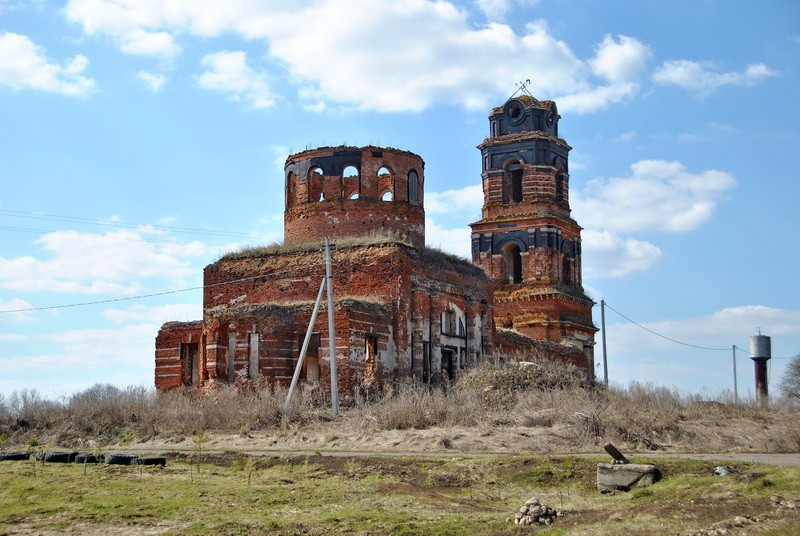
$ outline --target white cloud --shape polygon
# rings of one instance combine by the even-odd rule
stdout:
[[[657,160],[642,160],[631,165],[631,175],[623,178],[597,179],[590,181],[584,189],[573,192],[571,202],[577,220],[587,227],[625,233],[653,230],[672,232],[686,232],[694,229],[709,220],[719,199],[736,184],[734,177],[728,173],[715,170],[692,173],[680,162]]]
[[[479,9],[491,20],[502,19],[511,8],[512,2],[511,0],[475,0],[474,2]]]
[[[21,334],[7,333],[0,333],[0,342],[16,342],[26,340],[26,336]]]
[[[655,82],[666,85],[675,85],[683,88],[697,91],[701,93],[709,93],[725,85],[751,86],[768,77],[777,75],[776,71],[772,70],[763,63],[751,64],[742,72],[733,71],[720,73],[712,71],[714,65],[708,62],[698,62],[686,60],[671,60],[663,63],[655,72],[652,77]]]
[[[66,6],[67,19],[80,24],[87,35],[100,34],[112,37],[122,52],[154,55],[178,53],[177,38],[218,36],[227,31],[249,40],[263,40],[270,58],[284,67],[300,88],[298,98],[305,109],[317,111],[353,108],[384,111],[420,111],[434,104],[455,104],[471,109],[483,109],[499,95],[508,95],[514,81],[531,76],[536,95],[556,98],[564,111],[588,113],[628,98],[638,91],[637,78],[651,53],[647,46],[628,36],[605,37],[589,60],[580,60],[566,43],[554,38],[541,20],[528,23],[520,34],[507,25],[495,22],[477,28],[469,21],[469,12],[449,1],[410,0],[400,3],[369,0],[322,0],[315,2],[242,2],[221,4],[210,0],[161,2],[153,0],[72,0]],[[270,107],[275,99],[263,76],[250,70],[242,56],[211,56],[207,58],[210,69],[203,77],[202,85],[250,102],[253,107]],[[486,12],[503,13],[509,8],[511,0],[482,0],[477,6]],[[593,77],[599,77],[605,82],[597,86]]]
[[[136,76],[139,80],[143,81],[150,90],[154,92],[158,92],[162,88],[166,82],[166,77],[162,74],[156,74],[143,70],[137,72]]]
[[[443,192],[426,192],[424,200],[426,215],[426,245],[460,256],[466,259],[471,259],[471,243],[470,232],[465,224],[480,219],[483,200],[483,194],[481,185],[472,185],[459,189],[447,190]],[[447,221],[450,226],[456,226],[448,228],[441,225],[436,219]]]
[[[800,311],[781,309],[759,305],[746,305],[722,309],[705,316],[680,319],[672,319],[650,322],[637,322],[646,328],[663,336],[688,344],[710,348],[730,349],[732,344],[737,343],[747,352],[748,336],[756,334],[756,329],[760,327],[763,333],[772,337],[788,338],[800,334]],[[609,327],[609,331],[613,331],[615,338],[623,339],[626,345],[631,347],[674,348],[676,343],[655,335],[633,324],[621,321]]]
[[[42,335],[41,339],[58,347],[54,352],[30,356],[0,356],[0,367],[9,373],[34,369],[50,371],[61,371],[68,369],[80,372],[92,367],[94,376],[104,376],[103,371],[110,371],[133,365],[153,367],[154,359],[153,354],[154,340],[158,327],[153,324],[138,324],[112,329],[80,329]]]
[[[592,180],[581,190],[571,192],[571,204],[575,218],[585,226],[582,236],[584,274],[586,278],[609,277],[621,277],[633,272],[649,269],[663,258],[663,253],[655,244],[637,237],[642,233],[656,231],[677,233],[692,231],[711,218],[718,202],[736,183],[732,175],[714,169],[692,174],[682,163],[659,160],[642,160],[631,165],[631,173],[629,177]]]
[[[95,86],[95,81],[82,75],[88,64],[88,59],[82,55],[77,55],[64,66],[47,61],[44,49],[31,41],[28,36],[7,32],[0,35],[0,85],[5,85],[15,90],[30,89],[61,94],[68,96],[86,96]]]
[[[591,88],[584,91],[579,91],[567,94],[557,97],[558,105],[560,110],[569,110],[569,112],[576,114],[585,114],[607,109],[611,105],[625,100],[633,96],[638,90],[638,84],[632,83],[620,83],[622,84],[600,86]]]
[[[33,306],[27,301],[17,298],[13,298],[9,300],[0,299],[0,323],[4,320],[12,320],[18,322],[30,321],[32,319],[28,313],[23,310],[33,308]]]
[[[625,143],[633,141],[637,136],[637,132],[632,130],[633,131],[628,131],[621,134],[615,138],[616,141],[625,142]]]
[[[7,259],[0,257],[0,287],[20,291],[48,291],[94,293],[130,293],[142,290],[141,279],[157,277],[167,278],[171,281],[179,281],[195,273],[184,258],[203,254],[207,251],[201,242],[193,242],[188,244],[170,243],[161,244],[145,241],[146,230],[137,231],[119,230],[102,235],[67,232],[55,232],[44,235],[38,241],[49,258],[42,260],[30,256]]]
[[[169,57],[179,54],[181,49],[170,32],[160,30],[160,26],[179,23],[188,15],[186,10],[192,8],[180,2],[167,4],[150,0],[124,0],[120,1],[98,0],[72,0],[64,7],[67,20],[81,24],[86,35],[102,34],[111,37],[122,52],[135,55]],[[197,1],[194,9],[203,9],[203,2]]]
[[[463,227],[459,227],[448,229],[443,227],[430,218],[426,218],[426,246],[431,247],[438,248],[446,252],[454,254],[467,259],[471,259],[471,242],[470,233]]]
[[[120,49],[122,52],[134,55],[151,56],[160,56],[169,57],[177,55],[180,51],[180,47],[175,43],[173,38],[168,32],[149,32],[139,29],[135,29],[123,35],[120,41]]]
[[[594,74],[615,83],[626,83],[637,80],[645,70],[647,61],[653,56],[649,47],[631,37],[620,35],[617,42],[611,35],[606,35],[603,40],[596,48],[595,57],[589,62]]]
[[[459,189],[453,189],[442,192],[426,192],[424,200],[426,214],[456,214],[465,217],[472,217],[477,220],[480,216],[482,206],[484,199],[483,191],[481,185],[472,185]]]
[[[304,110],[317,113],[322,113],[329,109],[328,105],[322,97],[320,93],[316,88],[310,87],[306,87],[298,89],[298,96],[302,103],[301,105]]]
[[[177,321],[192,321],[202,319],[203,314],[202,305],[200,301],[196,303],[171,304],[155,307],[151,307],[137,304],[125,309],[109,309],[102,314],[110,321],[115,324],[122,324],[134,322],[163,323]],[[198,290],[198,294],[202,291]]]
[[[500,20],[504,18],[507,13],[511,10],[514,4],[517,4],[527,6],[534,6],[539,4],[539,0],[474,0],[474,4],[482,11],[489,20]]]
[[[661,260],[663,253],[658,247],[648,242],[630,238],[623,237],[616,233],[591,229],[584,229],[582,236],[582,252],[584,275],[586,279],[604,277],[621,277],[633,272],[648,269]]]
[[[247,53],[242,51],[224,51],[206,55],[201,61],[201,65],[207,69],[198,77],[198,83],[200,87],[228,94],[230,99],[236,101],[245,100],[253,109],[267,108],[273,106],[275,102],[272,92],[266,80],[266,75],[256,72],[247,65]]]

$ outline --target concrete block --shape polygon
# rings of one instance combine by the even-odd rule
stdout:
[[[661,474],[656,466],[648,464],[615,464],[599,463],[597,466],[597,487],[599,491],[610,490],[619,490],[628,491],[634,488],[648,486],[653,484],[661,479]]]

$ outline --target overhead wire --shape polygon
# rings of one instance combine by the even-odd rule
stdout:
[[[8,216],[21,218],[86,224],[107,227],[135,229],[144,228],[175,232],[221,236],[240,237],[250,237],[251,235],[239,232],[178,226],[149,224],[79,217],[74,216],[58,215],[34,212],[4,209],[0,209],[0,216]]]
[[[0,226],[0,230],[6,230],[36,234],[43,234],[68,236],[72,235],[81,236],[90,236],[106,240],[115,240],[154,243],[160,243],[182,245],[190,245],[198,241],[191,241],[149,237],[143,236],[125,236],[99,235],[91,233],[69,230],[71,231],[55,231],[40,229]],[[209,246],[226,246],[230,243],[212,242],[204,242],[202,243]]]
[[[158,230],[206,235],[253,238],[253,235],[228,231],[219,231],[179,226],[157,225],[87,218],[3,209],[0,209],[0,215],[39,220],[78,223],[125,229]],[[184,292],[265,277],[262,275],[214,284],[133,296],[51,306],[24,308],[9,310],[0,310],[0,314],[7,313],[17,313],[84,306],[147,298]],[[712,351],[726,351],[731,348],[719,348],[703,346],[689,343],[672,338],[657,332],[631,319],[604,301],[604,305],[632,324],[656,336],[677,344],[693,348]],[[77,231],[56,231],[6,226],[0,226],[0,230],[7,230],[19,232],[73,235],[92,235]],[[101,238],[108,239],[139,241],[158,243],[189,244],[193,242],[147,237],[123,237],[105,235]],[[377,278],[377,275],[360,267],[354,268]],[[227,244],[206,242],[207,245],[223,246]],[[795,358],[795,356],[771,358],[782,360]],[[734,345],[737,350],[750,354],[750,352]]]
[[[247,233],[223,230],[177,226],[149,224],[61,215],[5,209],[0,209],[0,216],[87,225],[124,230],[139,231],[139,236],[122,236],[110,234],[99,234],[92,232],[73,230],[55,230],[9,225],[0,225],[0,231],[6,231],[44,235],[81,236],[89,236],[105,240],[140,241],[138,242],[186,245],[194,244],[198,240],[166,238],[145,235],[149,232],[167,232],[187,235],[200,235],[221,238],[258,240],[260,237]],[[218,247],[229,246],[230,242],[204,242],[205,245]]]
[[[717,351],[727,351],[731,349],[730,347],[724,348],[707,347],[684,342],[661,334],[634,321],[612,307],[606,302],[604,301],[606,307],[610,309],[629,322],[644,330],[649,332],[654,335],[674,343],[689,347],[706,350]]]
[[[111,298],[106,299],[57,305],[0,310],[0,314],[20,313],[69,308],[136,300],[166,295],[205,289],[252,280],[264,279],[278,275],[293,272],[293,270],[284,270],[242,278],[214,283],[205,284],[198,286],[181,289],[177,289],[153,293],[130,296]],[[303,267],[305,269],[314,268],[325,263],[318,263]]]
[[[613,311],[626,320],[640,328],[668,341],[685,346],[703,350],[716,351],[728,351],[733,348],[752,356],[753,354],[749,351],[735,345],[731,347],[719,348],[702,346],[684,342],[664,335],[653,330],[631,319],[609,305],[607,301],[604,300],[603,302],[607,308]],[[772,357],[771,359],[783,360],[792,359],[797,356],[791,356],[787,357]]]

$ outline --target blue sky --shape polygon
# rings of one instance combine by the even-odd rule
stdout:
[[[605,298],[610,381],[624,386],[633,379],[711,395],[733,388],[732,345],[747,350],[750,335],[770,335],[775,359],[800,353],[800,292],[797,285],[800,116],[800,4],[794,1],[700,1],[481,0],[472,2],[409,0],[228,1],[198,0],[0,0],[0,394],[29,387],[54,398],[100,382],[153,385],[154,338],[163,321],[201,319],[202,268],[228,250],[282,240],[283,162],[288,154],[320,145],[382,145],[410,150],[424,157],[428,244],[468,256],[470,223],[481,216],[479,143],[488,135],[488,112],[515,92],[517,83],[527,79],[536,98],[556,100],[562,117],[559,132],[573,148],[570,157],[572,214],[583,227],[584,287],[596,301]],[[753,364],[743,350],[737,360],[740,395],[753,393]],[[772,390],[788,360],[772,359]],[[19,311],[90,302],[94,305]]]

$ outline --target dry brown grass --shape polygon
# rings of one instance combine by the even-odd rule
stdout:
[[[390,385],[376,400],[344,404],[339,418],[332,418],[326,395],[311,387],[300,391],[285,410],[286,390],[268,386],[242,391],[224,387],[201,395],[187,390],[157,394],[151,388],[137,387],[122,390],[108,385],[97,385],[56,402],[28,390],[0,398],[0,436],[5,434],[13,445],[25,445],[32,437],[49,446],[76,447],[95,444],[179,443],[199,431],[207,431],[243,448],[371,450],[448,450],[510,452],[594,451],[607,440],[627,449],[696,452],[800,452],[800,412],[795,405],[776,403],[763,408],[750,401],[713,400],[646,383],[633,383],[625,388],[604,389],[587,383],[579,370],[547,361],[522,366],[518,363],[486,364],[464,373],[458,382],[441,389],[415,384]]]

